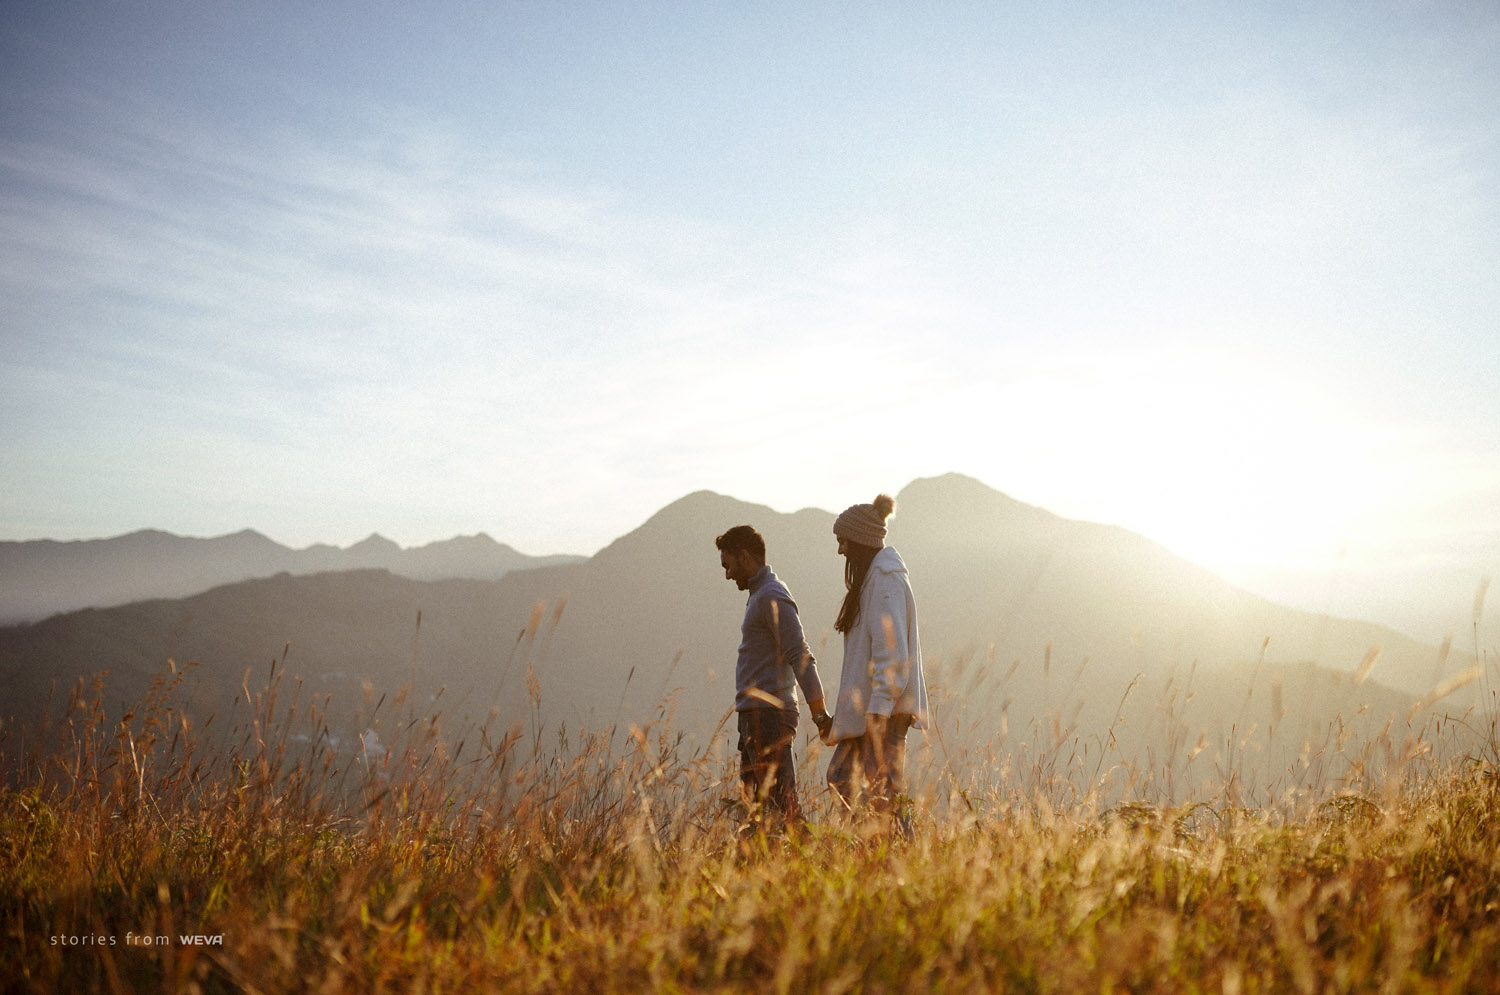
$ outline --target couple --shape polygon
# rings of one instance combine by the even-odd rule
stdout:
[[[836,552],[845,557],[845,597],[834,628],[844,634],[844,654],[834,715],[826,713],[821,683],[791,595],[767,565],[764,540],[751,525],[736,526],[715,539],[726,578],[749,593],[736,669],[736,697],[742,789],[753,808],[795,825],[801,821],[792,751],[798,718],[796,688],[800,684],[822,740],[835,746],[827,771],[828,783],[851,812],[866,796],[876,813],[893,812],[901,834],[911,834],[909,805],[904,798],[906,731],[926,721],[927,701],[918,636],[916,608],[905,565],[896,550],[885,545],[887,519],[894,513],[895,501],[882,493],[873,503],[853,505],[835,519]]]

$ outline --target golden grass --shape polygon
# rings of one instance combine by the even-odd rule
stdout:
[[[11,779],[0,795],[0,987],[7,991],[660,992],[1465,992],[1500,988],[1500,779],[1481,758],[1399,772],[1377,792],[1332,794],[1300,811],[1243,808],[1221,798],[1183,806],[1068,804],[1040,760],[1021,789],[984,788],[976,778],[952,804],[925,799],[912,842],[834,819],[811,769],[800,778],[816,822],[791,838],[744,837],[724,804],[734,777],[720,751],[689,752],[666,713],[649,728],[550,743],[541,727],[450,740],[435,720],[410,715],[388,726],[383,750],[338,750],[318,708],[282,701],[275,672],[233,735],[210,744],[172,704],[183,675],[173,672],[125,719],[107,719],[98,693],[76,695],[60,748],[7,759]]]

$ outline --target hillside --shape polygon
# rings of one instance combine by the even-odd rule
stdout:
[[[734,782],[731,763],[685,747],[666,730],[585,747],[571,763],[532,749],[531,736],[500,737],[448,752],[429,740],[424,722],[350,757],[289,735],[266,706],[263,723],[221,748],[188,734],[156,735],[144,714],[125,737],[103,723],[82,724],[63,763],[37,763],[0,787],[0,991],[307,992],[431,991],[557,993],[865,991],[914,992],[1493,992],[1500,949],[1500,835],[1494,767],[1465,763],[1435,770],[1421,766],[1254,804],[1233,772],[1206,788],[1204,801],[1169,808],[1135,794],[1114,806],[1047,772],[999,792],[985,767],[960,772],[966,792],[927,774],[916,783],[913,839],[892,841],[885,820],[849,820],[815,784],[820,755],[811,749],[802,768],[807,824],[785,838],[752,834],[726,796]]]
[[[670,505],[587,561],[510,573],[498,580],[414,581],[383,570],[280,576],[221,587],[197,596],[74,613],[0,631],[0,672],[9,715],[38,715],[49,688],[108,668],[111,701],[129,702],[170,659],[198,664],[191,681],[197,709],[221,711],[263,681],[273,659],[305,681],[304,700],[330,698],[338,723],[355,732],[381,695],[412,683],[419,712],[446,686],[439,705],[449,722],[479,721],[493,709],[503,724],[542,722],[554,730],[649,724],[669,709],[674,726],[697,737],[713,731],[732,703],[732,672],[744,595],[723,579],[712,538],[733,524],[753,523],[767,536],[769,562],[792,590],[829,690],[837,683],[840,643],[830,631],[843,583],[828,511],[785,513],[700,491]],[[916,480],[900,493],[890,538],[911,566],[940,735],[947,750],[1026,749],[1033,757],[1068,740],[1112,745],[1114,759],[1205,742],[1204,766],[1253,725],[1262,731],[1267,765],[1286,765],[1336,720],[1378,728],[1442,676],[1437,651],[1371,625],[1300,614],[1249,595],[1125,530],[1066,520],[1022,504],[965,477]],[[1381,649],[1368,681],[1356,687],[1348,676],[1375,646]]]
[[[345,549],[321,544],[294,551],[250,529],[214,538],[183,537],[156,530],[144,530],[113,538],[62,542],[54,541],[0,542],[0,624],[34,621],[57,613],[95,607],[108,607],[146,599],[187,597],[216,586],[285,573],[302,574],[359,569],[384,569],[418,581],[455,578],[497,579],[514,570],[578,561],[578,556],[528,556],[481,533],[406,549],[376,534]]]

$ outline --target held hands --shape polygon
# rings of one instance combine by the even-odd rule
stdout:
[[[824,744],[831,745],[830,734],[832,723],[832,718],[826,710],[824,699],[820,698],[808,702],[813,721],[818,730],[819,738]]]
[[[818,731],[820,741],[831,746],[830,734],[833,720],[831,715],[822,709],[813,712],[812,719]]]
[[[890,721],[890,717],[876,713],[867,713],[865,734],[871,740],[877,764],[883,769],[885,764],[884,752],[886,727]],[[816,702],[811,705],[812,719],[818,731],[820,741],[827,745],[833,745],[830,737],[833,718],[822,706],[822,702]]]

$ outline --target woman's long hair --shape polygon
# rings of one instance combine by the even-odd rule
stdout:
[[[853,628],[859,616],[862,589],[871,563],[880,550],[876,548],[846,540],[846,557],[845,576],[846,594],[835,623],[836,631],[846,634]]]

